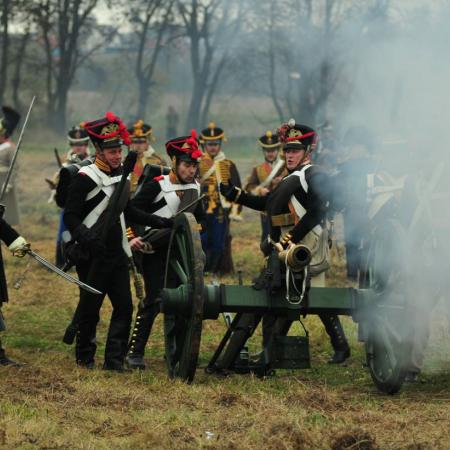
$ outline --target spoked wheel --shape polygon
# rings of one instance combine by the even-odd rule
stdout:
[[[204,258],[197,223],[193,215],[189,213],[183,213],[175,219],[168,250],[165,275],[165,288],[180,288],[184,294],[180,296],[183,300],[179,308],[173,308],[168,312],[164,311],[165,297],[164,290],[162,291],[164,319],[165,349],[165,356],[170,378],[179,378],[189,383],[193,381],[195,374],[199,352],[202,330],[203,308],[203,278]]]
[[[372,378],[378,389],[385,393],[393,394],[399,391],[405,379],[410,352],[409,328],[410,324],[407,318],[408,310],[405,277],[405,232],[400,223],[394,220],[389,220],[376,230],[369,253],[367,267],[368,281],[369,287],[374,293],[376,301],[368,313],[367,322],[368,330],[366,342],[366,352],[367,364]]]

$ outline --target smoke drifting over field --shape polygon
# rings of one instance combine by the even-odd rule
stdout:
[[[447,316],[450,311],[448,293],[449,282],[448,263],[450,259],[450,182],[449,151],[447,144],[450,121],[450,61],[448,20],[450,13],[449,4],[442,3],[429,9],[414,10],[403,16],[399,9],[394,20],[377,22],[375,26],[369,25],[347,66],[345,76],[349,82],[348,95],[343,99],[335,96],[331,116],[341,134],[351,125],[364,125],[373,133],[375,145],[374,151],[376,172],[387,172],[395,178],[383,183],[394,188],[390,193],[372,195],[372,201],[386,200],[386,205],[374,219],[375,228],[371,237],[386,241],[378,250],[384,262],[377,265],[377,287],[386,294],[383,300],[396,305],[404,304],[408,307],[398,317],[394,312],[388,316],[387,326],[379,330],[381,340],[387,337],[394,343],[400,335],[407,344],[400,347],[413,370],[421,366],[428,337],[431,311],[442,300],[441,307]],[[389,212],[389,202],[396,205]]]

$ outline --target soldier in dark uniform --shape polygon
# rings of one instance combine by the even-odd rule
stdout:
[[[233,271],[231,249],[230,220],[241,221],[240,207],[226,200],[219,191],[220,182],[229,183],[241,187],[240,177],[235,164],[227,158],[221,148],[225,136],[224,131],[211,122],[208,127],[202,131],[200,140],[205,151],[205,155],[200,162],[200,182],[202,186],[202,192],[206,194],[207,204],[205,228],[201,235],[203,249],[206,255],[205,271],[214,273],[228,273]]]
[[[200,197],[200,185],[196,179],[201,153],[195,135],[172,139],[166,143],[167,152],[172,162],[172,169],[169,175],[162,175],[142,184],[132,202],[135,207],[164,218],[173,218],[176,213]],[[142,264],[146,293],[144,304],[138,311],[129,349],[127,360],[129,367],[139,369],[145,369],[144,357],[145,347],[149,337],[154,320],[159,311],[158,296],[160,290],[163,286],[164,278],[165,264],[169,234],[163,237],[152,241],[151,246],[138,236],[131,239],[130,243],[132,250],[144,252]],[[203,209],[201,201],[191,207],[188,211],[194,214],[198,221],[203,220]]]
[[[20,114],[10,107],[4,106],[2,108],[3,117],[0,118],[0,187],[2,187],[15,152],[15,145],[10,139],[16,127],[20,120]],[[17,195],[15,185],[15,175],[17,171],[17,166],[16,166],[9,181],[9,183],[6,189],[4,198],[1,200],[5,206],[5,220],[9,223],[13,225],[19,224],[19,207],[17,199]]]
[[[280,139],[283,143],[286,165],[289,175],[284,178],[272,192],[265,196],[255,196],[230,185],[221,184],[221,192],[227,199],[259,211],[265,211],[270,220],[269,238],[262,246],[263,252],[269,257],[293,244],[304,243],[307,247],[319,249],[312,257],[308,272],[319,277],[324,274],[327,267],[320,250],[326,243],[325,224],[328,202],[331,194],[329,179],[325,172],[310,164],[310,153],[316,142],[316,132],[307,126],[296,124],[292,119],[279,129]],[[343,363],[350,355],[350,350],[341,324],[337,315],[321,314],[320,317],[330,338],[334,353],[329,363]],[[263,321],[263,346],[269,345],[275,334],[286,334],[292,322],[288,320],[266,315]],[[269,285],[267,289],[281,289],[286,281],[282,281],[279,286]],[[286,278],[286,269],[282,267],[281,279]],[[308,276],[306,280],[306,295],[311,278]],[[256,317],[254,327],[260,321]],[[249,320],[244,314],[243,321]]]
[[[133,222],[158,228],[171,226],[171,221],[139,210],[129,204],[129,186],[128,182],[115,205],[109,205],[109,201],[122,177],[122,171],[131,172],[136,160],[135,152],[129,152],[122,168],[122,144],[130,145],[129,134],[124,124],[110,112],[104,118],[83,124],[96,150],[94,163],[88,166],[82,167],[72,182],[64,213],[64,221],[74,241],[82,251],[75,263],[80,280],[87,281],[104,294],[96,295],[80,290],[80,302],[75,315],[77,332],[76,339],[76,364],[89,368],[93,368],[96,349],[96,327],[99,320],[99,313],[105,294],[109,295],[113,308],[105,351],[105,360],[103,368],[109,370],[124,371],[123,363],[127,351],[132,315],[132,302],[128,266],[128,258],[132,256],[125,233],[125,216]],[[111,223],[106,223],[107,209],[113,207],[116,212]],[[106,234],[106,238],[103,240],[99,237]],[[76,254],[72,251],[72,258]]]
[[[253,168],[251,173],[244,187],[244,190],[255,195],[267,195],[287,174],[284,161],[279,154],[281,144],[280,143],[277,134],[273,134],[271,131],[267,131],[264,135],[259,138],[258,142],[264,154],[264,162]],[[269,229],[269,225],[267,217],[265,213],[261,213],[261,241],[266,240]]]
[[[2,217],[4,209],[3,205],[0,205],[0,238],[8,247],[14,256],[22,257],[26,254],[25,251],[29,246],[24,238],[17,233]],[[1,309],[3,303],[8,302],[8,294],[3,262],[0,248],[0,332],[5,330],[5,325]],[[10,365],[20,367],[21,365],[7,357],[0,341],[0,365]]]
[[[47,180],[52,189],[51,200],[55,200],[57,206],[61,208],[56,244],[56,254],[55,263],[57,267],[61,267],[65,264],[62,252],[62,238],[63,234],[66,229],[63,219],[63,211],[67,195],[67,191],[69,187],[70,181],[65,179],[66,172],[68,167],[74,165],[78,166],[90,156],[89,147],[89,137],[86,131],[78,126],[74,126],[68,131],[67,140],[70,148],[60,170],[55,175],[51,181]]]
[[[333,204],[335,209],[342,210],[344,222],[344,234],[346,253],[347,275],[350,280],[356,281],[361,270],[369,232],[368,209],[368,201],[367,194],[371,180],[370,176],[375,170],[375,160],[373,156],[374,142],[372,135],[365,127],[352,127],[346,133],[342,142],[343,147],[341,160],[337,166],[337,173],[335,177],[336,185]]]
[[[153,130],[151,126],[147,124],[142,120],[139,120],[128,130],[132,141],[131,149],[137,153],[137,161],[130,178],[131,187],[130,187],[132,195],[136,191],[139,179],[143,172],[145,165],[150,164],[163,166],[167,166],[166,161],[160,155],[159,156],[151,145],[155,140],[153,136]]]

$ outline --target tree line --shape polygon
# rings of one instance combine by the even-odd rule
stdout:
[[[7,102],[22,110],[26,91],[33,89],[45,97],[46,116],[49,126],[58,132],[65,131],[67,125],[68,97],[83,70],[89,67],[92,73],[100,72],[103,81],[124,67],[105,67],[105,60],[99,56],[115,51],[122,52],[127,59],[126,74],[138,100],[129,106],[134,117],[144,117],[148,111],[161,79],[182,78],[190,97],[185,113],[186,118],[185,129],[196,128],[207,123],[212,104],[221,92],[231,92],[236,95],[250,93],[270,99],[275,113],[281,121],[292,116],[301,121],[316,124],[324,120],[337,89],[343,97],[351,87],[352,80],[350,67],[357,71],[358,58],[363,46],[375,36],[380,28],[394,30],[392,19],[393,4],[388,0],[118,0],[2,0],[0,23],[0,104]],[[184,59],[180,62],[180,51]]]

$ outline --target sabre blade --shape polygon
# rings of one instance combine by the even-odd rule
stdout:
[[[63,271],[29,248],[26,253],[30,256],[43,266],[47,268],[60,276],[66,280],[93,294],[102,295],[103,293]]]

